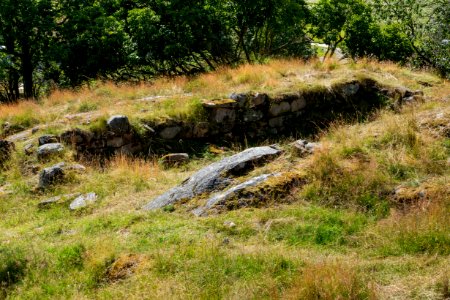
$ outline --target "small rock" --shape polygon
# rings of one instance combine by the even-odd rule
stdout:
[[[287,112],[291,111],[291,107],[289,103],[284,101],[278,104],[273,103],[270,108],[269,111],[269,113],[270,115],[275,117]]]
[[[56,165],[42,170],[39,176],[39,188],[43,189],[47,188],[52,185],[53,185],[62,181],[64,177],[64,172],[63,170],[60,166]]]
[[[174,127],[167,127],[162,130],[159,134],[161,138],[168,140],[173,139],[181,132],[181,127],[177,126],[172,126]]]
[[[37,155],[39,159],[45,158],[55,154],[59,154],[60,153],[64,150],[64,146],[60,143],[49,143],[51,144],[46,144],[39,147],[37,151]]]
[[[6,122],[2,124],[2,131],[7,134],[8,133],[10,132],[11,128],[11,124],[8,122]]]
[[[353,96],[359,91],[360,87],[359,83],[358,83],[354,82],[356,83],[351,83],[345,84],[342,88],[342,92],[345,97],[349,97]]]
[[[97,201],[98,196],[94,193],[93,192],[77,197],[72,203],[71,201],[70,207],[69,205],[70,210],[76,210],[87,206]]]
[[[111,139],[107,140],[107,145],[108,147],[119,148],[125,145],[125,142],[124,138],[119,136],[120,137],[114,137]]]
[[[84,173],[86,171],[86,167],[80,164],[76,164],[69,166],[67,169],[75,171],[79,173]]]
[[[38,138],[38,142],[39,146],[46,145],[44,144],[57,143],[59,142],[59,138],[57,136],[53,135],[44,135]]]
[[[33,154],[34,152],[34,148],[33,144],[28,144],[24,146],[24,151],[27,156],[28,154],[28,156]]]
[[[236,225],[234,222],[230,221],[225,221],[224,223],[224,227],[225,226],[229,228],[233,228],[237,226]]]
[[[33,134],[37,133],[40,129],[40,127],[38,126],[34,127],[31,129],[31,134]]]
[[[110,117],[107,122],[107,123],[109,130],[117,134],[121,134],[129,132],[131,128],[129,120],[127,116],[121,115],[117,115]]]
[[[320,147],[320,144],[318,143],[314,143],[308,142],[304,140],[298,140],[291,144],[295,152],[298,156],[302,157],[313,154],[314,153],[316,149]]]
[[[81,195],[79,194],[81,193],[75,193],[73,194],[69,194],[65,195],[57,196],[47,199],[43,201],[38,204],[38,208],[42,209],[47,208],[52,205],[54,204],[63,202],[71,200]]]
[[[178,166],[185,163],[189,160],[189,155],[186,153],[172,153],[174,154],[169,154],[164,156],[161,158],[161,162],[165,167],[169,167]]]

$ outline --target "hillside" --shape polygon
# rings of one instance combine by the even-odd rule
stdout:
[[[44,99],[0,106],[0,299],[111,299],[186,299],[445,299],[449,298],[450,250],[450,83],[430,73],[405,69],[393,64],[362,60],[356,63],[273,60],[266,64],[227,68],[194,77],[162,78],[146,84],[118,84],[95,82],[77,90],[57,90]],[[255,150],[268,151],[249,159],[242,152]],[[190,158],[168,158],[163,156],[185,151]],[[217,178],[211,170],[220,167]],[[199,188],[206,181],[208,188]]]

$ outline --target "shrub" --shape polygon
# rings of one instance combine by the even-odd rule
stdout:
[[[0,291],[7,288],[12,285],[20,281],[23,276],[25,275],[25,271],[27,263],[23,250],[16,248],[12,248],[8,247],[0,246]]]

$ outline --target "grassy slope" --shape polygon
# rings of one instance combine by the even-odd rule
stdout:
[[[142,212],[137,209],[152,198],[185,179],[191,173],[221,156],[209,151],[180,169],[164,170],[155,162],[116,157],[102,170],[90,164],[86,173],[72,176],[66,183],[44,193],[34,191],[37,179],[24,164],[41,164],[22,155],[20,142],[10,170],[0,174],[0,276],[17,282],[2,289],[12,298],[214,298],[237,298],[334,299],[338,298],[425,299],[442,298],[448,285],[450,243],[449,138],[438,134],[439,125],[450,123],[450,85],[429,74],[412,72],[392,65],[369,62],[343,66],[334,63],[306,65],[296,61],[276,61],[264,66],[245,66],[235,70],[223,70],[193,79],[158,80],[154,85],[120,87],[104,84],[77,92],[58,91],[42,102],[0,107],[0,120],[19,123],[25,127],[38,123],[55,123],[65,115],[88,110],[100,116],[121,113],[146,118],[150,109],[152,114],[184,115],[198,99],[224,96],[233,91],[262,90],[271,91],[343,79],[357,72],[369,74],[387,83],[404,85],[413,89],[423,88],[428,98],[425,104],[404,109],[400,114],[383,111],[374,116],[372,122],[352,125],[337,124],[318,137],[325,149],[302,160],[289,153],[263,168],[273,170],[296,170],[308,178],[308,185],[294,192],[294,204],[261,209],[246,209],[204,218],[195,218],[181,209],[170,212]],[[36,204],[52,195],[76,192],[97,192],[101,200],[94,206],[79,212],[69,212],[66,204],[46,210],[39,210]],[[163,94],[170,97],[151,104],[134,99]],[[45,131],[55,132],[80,120],[65,120],[62,124],[54,124]],[[395,198],[388,193],[401,184],[405,187],[401,197]],[[418,191],[425,191],[426,198],[416,198]],[[72,161],[71,153],[67,152],[62,159]],[[237,226],[229,228],[225,221],[233,221]],[[422,87],[419,82],[431,83],[432,87]],[[224,155],[237,151],[239,147],[227,151]],[[62,160],[57,158],[48,165]]]

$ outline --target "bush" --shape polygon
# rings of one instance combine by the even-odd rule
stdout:
[[[24,252],[20,249],[16,248],[12,248],[0,246],[0,291],[20,281],[23,276],[25,275],[25,271],[27,263]]]

